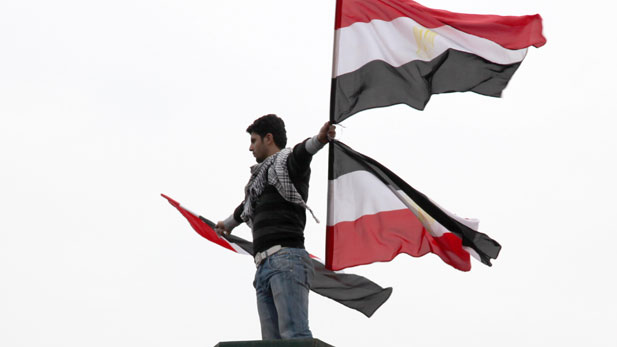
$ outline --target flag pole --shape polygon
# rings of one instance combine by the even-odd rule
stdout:
[[[338,122],[335,121],[335,103],[336,99],[335,92],[335,80],[336,68],[338,59],[337,54],[337,26],[339,26],[340,22],[342,3],[343,0],[336,0],[335,10],[334,33],[333,37],[332,64],[331,84],[330,105],[330,123],[334,125]]]
[[[332,255],[333,238],[332,231],[328,231],[328,225],[331,219],[331,212],[332,208],[330,204],[332,201],[331,194],[333,194],[330,182],[333,177],[334,144],[332,139],[329,139],[328,164],[328,177],[327,200],[326,237],[325,264],[327,269],[331,269],[332,265],[331,263]],[[334,31],[333,40],[331,85],[330,104],[330,109],[329,120],[331,125],[337,124],[334,113],[335,111],[335,76],[337,60],[337,27],[340,22],[341,10],[343,0],[336,0],[335,10]]]

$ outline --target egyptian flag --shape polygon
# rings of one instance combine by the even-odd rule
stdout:
[[[432,94],[471,91],[484,95],[498,97],[526,55],[527,47],[544,45],[546,41],[542,34],[542,20],[540,15],[508,16],[465,14],[427,8],[411,0],[337,0],[332,86],[331,93],[331,122],[337,123],[362,110],[399,104],[406,104],[422,111]]]
[[[369,317],[391,296],[392,288],[383,288],[368,279],[361,276],[330,271],[315,257],[311,255],[312,262],[315,270],[315,275],[310,290],[360,312]],[[240,254],[253,255],[253,243],[233,235],[219,235],[214,230],[215,224],[209,220],[190,211],[182,206],[177,202],[165,195],[160,194],[185,217],[196,232],[203,237],[223,247]]]
[[[482,233],[478,232],[478,221],[459,217],[443,209],[423,194],[413,188],[388,169],[374,160],[353,150],[339,141],[333,140],[330,144],[330,156],[328,214],[326,246],[326,268],[336,270],[358,265],[389,261],[402,252],[415,257],[420,257],[430,252],[436,254],[446,263],[461,271],[471,270],[470,255],[474,256],[483,263],[490,266],[490,260],[497,257],[501,247],[498,243]]]

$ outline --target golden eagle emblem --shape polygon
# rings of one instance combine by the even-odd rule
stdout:
[[[414,37],[416,41],[418,49],[417,49],[416,53],[420,58],[429,59],[429,60],[433,58],[434,42],[437,35],[436,33],[428,29],[415,26],[414,25],[413,30]]]

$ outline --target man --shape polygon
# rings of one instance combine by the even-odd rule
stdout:
[[[252,230],[255,260],[257,267],[254,283],[257,297],[257,306],[261,324],[262,340],[312,337],[308,322],[308,297],[310,285],[314,272],[308,253],[304,249],[304,229],[306,222],[306,208],[312,213],[306,204],[308,196],[310,173],[310,164],[313,155],[335,136],[335,127],[328,122],[324,124],[317,135],[298,144],[293,149],[285,148],[287,140],[285,127],[282,119],[273,114],[269,114],[257,119],[247,128],[251,141],[249,149],[253,154],[258,164],[251,167],[251,177],[245,188],[245,199],[226,220],[217,222],[217,232],[228,233],[239,224],[246,222]]]

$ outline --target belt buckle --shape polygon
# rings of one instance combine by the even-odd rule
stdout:
[[[263,259],[265,258],[264,255],[265,252],[259,252],[255,255],[254,259],[255,265],[258,266],[259,266]]]

